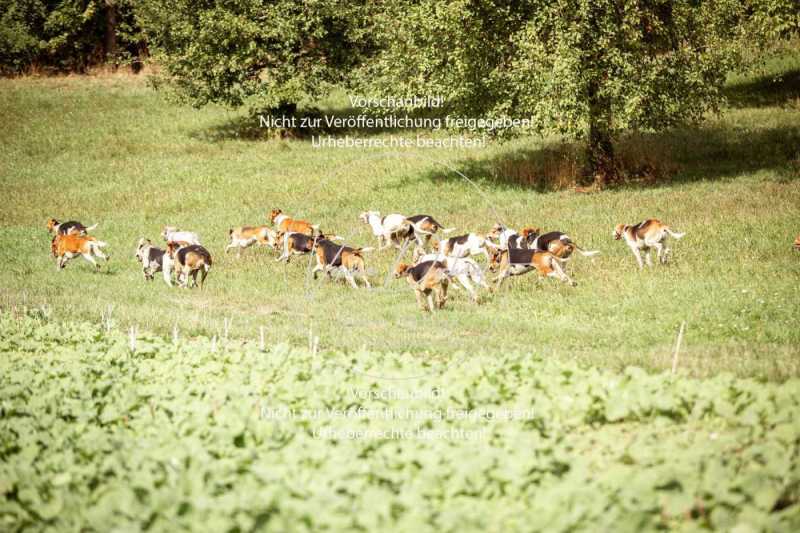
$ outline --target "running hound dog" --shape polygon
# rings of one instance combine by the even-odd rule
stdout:
[[[161,236],[167,242],[180,242],[192,245],[200,245],[199,235],[196,233],[188,231],[182,231],[173,226],[165,226]]]
[[[54,243],[55,251],[57,260],[56,263],[57,269],[60,270],[64,268],[68,260],[79,255],[92,264],[99,270],[100,267],[94,259],[94,257],[104,258],[107,262],[110,258],[102,252],[101,248],[107,246],[106,242],[100,241],[93,237],[70,234],[57,234]]]
[[[549,277],[554,277],[573,286],[578,285],[565,272],[561,264],[564,260],[559,258],[550,252],[542,251],[510,248],[506,250],[496,250],[492,252],[489,269],[493,272],[497,271],[498,275],[496,279],[497,284],[494,290],[499,290],[504,280],[509,277],[521,275],[536,269],[540,278]]]
[[[539,235],[538,228],[526,237],[529,244],[527,248],[542,251],[548,251],[560,258],[564,259],[568,259],[574,251],[578,251],[582,255],[586,257],[592,257],[598,255],[600,251],[591,251],[585,250],[579,246],[565,233],[558,231],[549,232],[544,234]]]
[[[642,250],[645,254],[647,265],[652,267],[652,261],[650,253],[651,248],[655,248],[657,252],[657,257],[662,264],[666,263],[669,249],[666,245],[666,240],[670,236],[676,239],[682,238],[685,234],[676,232],[657,219],[649,219],[634,225],[619,224],[614,228],[613,236],[615,240],[624,239],[636,258],[639,268],[643,270]]]
[[[483,254],[488,260],[490,257],[488,249],[497,247],[486,238],[473,233],[463,235],[439,241],[438,250],[441,255],[463,258],[473,255],[478,255]]]
[[[226,255],[230,248],[237,248],[237,257],[240,257],[242,250],[256,243],[260,246],[268,246],[276,249],[277,243],[276,233],[268,226],[264,225],[260,226],[242,226],[229,229],[229,237],[230,243],[225,249]]]
[[[90,231],[94,230],[98,225],[97,223],[88,227],[77,221],[72,221],[60,222],[54,218],[50,218],[47,223],[48,232],[58,235],[66,235],[68,234],[85,236]]]
[[[88,232],[96,228],[98,225],[97,223],[88,227],[77,221],[60,222],[54,218],[50,218],[47,223],[48,231],[54,236],[51,240],[51,253],[53,257],[57,257],[56,240],[57,236],[70,234],[71,235],[75,235],[86,236]]]
[[[392,214],[382,217],[378,211],[366,211],[359,214],[359,220],[367,224],[371,227],[373,234],[378,240],[378,250],[382,250],[389,247],[394,244],[397,249],[401,247],[400,241],[405,237],[411,235],[413,225],[404,215],[398,214]]]
[[[486,235],[486,239],[490,241],[496,241],[496,248],[502,250],[508,249],[509,245],[509,241],[512,241],[512,245],[517,245],[513,247],[524,248],[524,242],[519,242],[521,236],[517,231],[502,224],[496,223],[490,232]]]
[[[444,262],[429,260],[413,266],[403,263],[398,264],[394,273],[394,278],[406,277],[409,284],[414,290],[419,307],[424,311],[433,311],[437,308],[443,308],[446,301],[450,275]],[[427,308],[424,302],[427,298]]]
[[[164,271],[164,262],[165,250],[153,246],[150,240],[145,238],[141,238],[138,243],[135,256],[142,265],[142,270],[145,280],[153,280],[155,272]]]
[[[456,228],[445,228],[431,216],[423,214],[406,217],[400,214],[391,214],[381,218],[379,211],[366,211],[359,214],[359,220],[371,226],[374,236],[378,237],[378,250],[383,249],[393,245],[399,249],[405,239],[413,239],[416,244],[416,250],[419,255],[423,254],[432,236],[440,231],[444,234],[452,232]]]
[[[313,236],[315,232],[319,232],[319,225],[313,224],[307,221],[294,219],[283,213],[281,209],[273,209],[269,215],[269,219],[272,224],[276,226],[277,230],[284,233],[293,232],[300,233],[309,236]]]
[[[189,278],[191,276],[193,284],[201,289],[212,265],[212,258],[209,252],[202,246],[197,244],[181,245],[175,242],[168,242],[166,253],[171,262],[171,268],[175,270],[179,286],[188,288]],[[197,278],[198,273],[200,273],[200,281],[198,285]],[[167,284],[171,286],[171,280]],[[165,279],[167,279],[165,271]]]
[[[315,247],[317,263],[312,272],[315,280],[318,272],[324,272],[330,277],[332,272],[337,270],[344,274],[347,280],[353,288],[358,288],[355,277],[362,278],[367,288],[371,288],[366,272],[364,260],[362,254],[374,248],[354,248],[336,244],[328,239],[318,239]]]
[[[453,232],[456,228],[445,228],[430,215],[421,214],[407,217],[406,220],[411,224],[409,233],[405,235],[397,234],[397,237],[408,238],[414,238],[417,245],[417,249],[424,251],[427,247],[430,241],[431,237],[439,231],[443,234],[447,234]]]
[[[293,255],[302,255],[310,253],[313,251],[317,241],[324,239],[332,240],[342,240],[342,237],[336,236],[328,237],[321,233],[313,238],[300,233],[292,232],[284,233],[279,231],[276,237],[278,245],[283,247],[283,252],[275,261],[285,261],[288,263]]]
[[[473,287],[472,283],[489,290],[492,290],[486,281],[482,270],[476,262],[469,258],[458,258],[439,255],[441,254],[428,254],[423,256],[419,259],[418,263],[429,261],[438,261],[444,264],[451,278],[458,281],[467,291],[474,302],[478,302],[478,291]]]

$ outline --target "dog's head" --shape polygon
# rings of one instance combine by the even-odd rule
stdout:
[[[527,227],[522,229],[520,233],[523,238],[526,242],[531,242],[540,235],[540,228]]]
[[[410,268],[412,268],[412,266],[405,263],[399,263],[396,267],[394,272],[394,276],[395,278],[399,278],[405,276]]]
[[[492,229],[488,234],[487,232],[486,238],[493,239],[498,239],[502,233],[502,232],[506,230],[506,227],[499,223],[496,223],[492,228]]]
[[[135,256],[142,263],[145,253],[145,249],[151,245],[151,240],[144,238],[140,238],[137,245]]]
[[[487,250],[489,251],[489,257],[488,270],[493,273],[499,268],[502,261],[503,255],[507,251],[496,248]]]
[[[619,240],[621,239],[625,229],[625,225],[623,224],[617,224],[612,235],[615,240]]]
[[[359,220],[363,222],[364,223],[369,223],[369,219],[371,216],[375,216],[380,217],[379,212],[375,211],[364,211],[366,212],[361,212],[359,215]]]
[[[174,259],[175,253],[183,247],[188,245],[188,243],[179,241],[168,241],[166,247],[166,253],[169,257]]]
[[[169,234],[173,233],[178,231],[178,228],[174,226],[165,226],[161,234],[162,238],[167,239]]]
[[[283,213],[281,209],[274,209],[270,212],[269,217],[270,223],[274,223],[276,218]]]
[[[55,228],[55,227],[59,225],[59,221],[54,218],[50,218],[47,222],[47,228],[49,232],[53,232]]]

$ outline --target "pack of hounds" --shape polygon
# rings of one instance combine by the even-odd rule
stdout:
[[[322,232],[318,224],[292,218],[276,208],[268,215],[269,225],[231,227],[225,253],[235,249],[238,258],[243,250],[254,245],[268,247],[279,253],[277,261],[290,262],[293,256],[312,254],[316,260],[312,277],[324,272],[329,277],[338,272],[355,289],[361,280],[367,288],[371,288],[365,264],[365,253],[375,250],[399,249],[401,258],[409,247],[413,247],[411,263],[397,262],[393,272],[395,278],[405,278],[415,293],[419,307],[426,312],[444,308],[450,283],[463,287],[476,303],[479,299],[478,289],[498,290],[506,278],[536,271],[540,278],[554,278],[573,286],[577,284],[567,273],[566,264],[574,252],[590,258],[600,252],[584,250],[566,233],[559,231],[541,232],[539,228],[527,227],[518,231],[498,223],[486,234],[469,233],[448,238],[455,228],[446,228],[432,216],[424,214],[409,216],[394,213],[382,217],[378,211],[364,211],[358,219],[369,226],[377,241],[377,247],[353,247],[337,243],[343,238]],[[192,286],[202,287],[213,264],[211,253],[201,244],[198,233],[167,226],[161,234],[166,246],[162,249],[144,237],[139,240],[135,253],[145,280],[153,280],[156,273],[161,272],[167,285],[188,288]],[[633,254],[640,269],[653,264],[651,251],[655,251],[658,261],[664,265],[669,257],[668,238],[680,239],[685,236],[657,219],[648,219],[636,224],[618,224],[611,235],[617,240],[624,240]],[[80,256],[98,268],[95,258],[109,259],[102,249],[108,244],[88,234],[98,225],[86,226],[77,221],[61,222],[51,218],[46,225],[53,236],[50,248],[60,271],[69,259]],[[472,256],[484,256],[487,265],[483,269]],[[487,280],[486,270],[496,274],[491,287]],[[793,246],[800,251],[800,235]]]

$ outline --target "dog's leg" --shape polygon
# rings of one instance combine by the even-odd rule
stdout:
[[[92,256],[90,251],[90,253],[81,254],[83,258],[92,264],[93,264],[96,269],[100,268]]]
[[[353,274],[349,269],[343,268],[342,270],[347,280],[354,289],[357,289],[358,287]]]
[[[421,290],[415,289],[415,294],[418,306],[419,306],[421,310],[426,311],[427,311],[427,309],[424,303],[424,300],[423,295]]]
[[[447,293],[449,284],[446,280],[441,283],[439,307],[440,309],[444,308],[445,304],[447,300]]]
[[[465,288],[474,302],[477,302],[477,291],[473,289],[473,288],[470,282],[467,274],[459,274],[456,278],[461,285]],[[454,288],[457,287],[454,283]]]
[[[666,262],[666,258],[664,252],[664,247],[665,249],[663,242],[658,242],[654,244],[654,245],[657,251],[657,258],[660,264],[664,264]]]
[[[646,262],[648,267],[652,267],[653,265],[651,254],[651,248],[649,247],[645,249],[645,254]]]
[[[564,282],[572,286],[576,286],[578,284],[568,276],[565,271],[560,265],[558,260],[554,260],[552,266],[553,269],[559,279]]]
[[[429,291],[427,295],[427,302],[428,308],[430,312],[434,312],[435,310],[432,291]]]
[[[637,261],[640,270],[642,270],[644,266],[643,263],[640,250],[636,247],[632,246],[630,247]]]
[[[366,272],[362,270],[361,272],[360,270],[360,275],[364,282],[367,289],[371,289],[372,288],[370,283],[369,282]]]

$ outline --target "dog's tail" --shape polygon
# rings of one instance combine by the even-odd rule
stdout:
[[[600,251],[594,250],[585,250],[573,243],[573,245],[578,252],[582,255],[586,257],[592,257],[600,254]]]
[[[311,224],[310,226],[315,232],[319,233],[320,229],[320,225],[318,224]]]
[[[375,248],[375,247],[370,246],[368,247],[363,247],[355,249],[355,252],[358,253],[363,253],[370,252],[376,249]]]
[[[92,246],[100,247],[100,248],[104,247],[108,245],[108,243],[104,241],[94,240],[95,241],[90,241],[92,242]]]
[[[93,230],[96,229],[99,224],[100,223],[96,223],[90,226],[85,228],[85,231],[88,232]]]
[[[448,234],[456,230],[455,226],[450,228],[442,228],[441,231],[444,234]]]
[[[676,232],[667,226],[664,226],[664,230],[672,237],[676,239],[680,239],[686,235],[686,233],[684,232]]]

